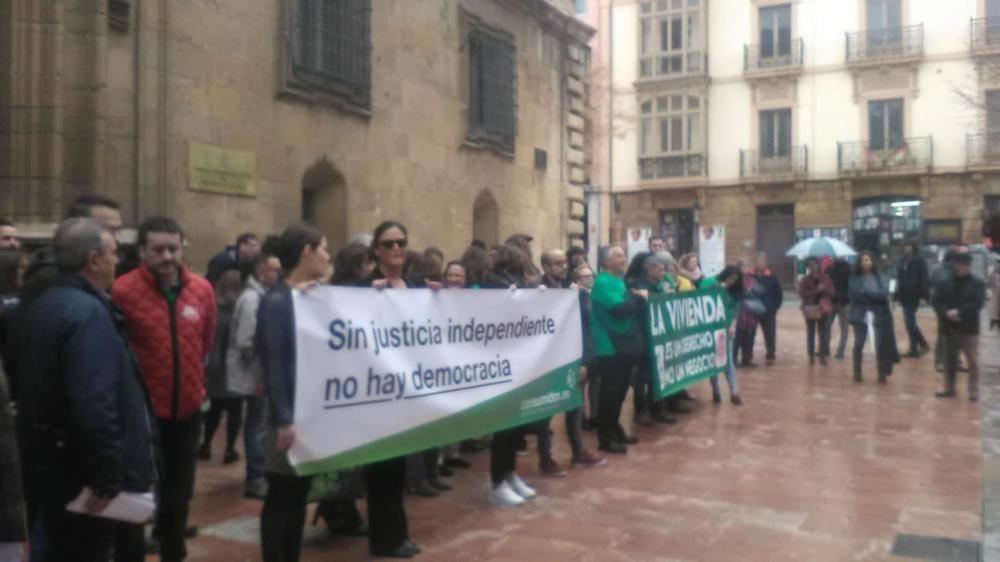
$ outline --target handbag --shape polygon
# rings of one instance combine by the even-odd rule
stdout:
[[[821,305],[817,304],[811,305],[802,305],[801,309],[806,320],[819,320],[823,318],[824,314]]]

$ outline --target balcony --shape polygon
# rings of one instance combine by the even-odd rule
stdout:
[[[1000,54],[1000,18],[975,18],[970,21],[971,32],[970,37],[971,44],[970,48],[973,55],[982,56]]]
[[[985,133],[981,134],[967,134],[967,166],[971,169],[992,168],[996,168],[1000,167],[1000,133]]]
[[[851,33],[846,33],[846,63],[850,66],[862,66],[895,63],[903,63],[919,61],[923,58],[924,43],[923,38],[923,23],[915,25],[903,27]]]
[[[740,150],[740,178],[757,178],[777,180],[803,177],[808,175],[808,146],[795,146],[790,149],[789,154],[780,156],[762,156],[758,150]]]
[[[903,175],[928,172],[933,164],[933,139],[929,136],[902,139],[900,145],[890,149],[871,149],[866,141],[838,142],[838,170],[841,175],[853,175],[876,174],[888,175],[899,174]]]
[[[687,155],[645,157],[639,158],[640,179],[645,180],[672,178],[697,177],[706,174],[703,154],[689,154]]]
[[[776,53],[780,50],[779,45],[772,45],[763,53],[759,44],[749,45],[744,45],[744,74],[748,77],[762,77],[792,75],[801,74],[804,55],[804,41],[800,38],[792,41],[787,53],[781,54]]]

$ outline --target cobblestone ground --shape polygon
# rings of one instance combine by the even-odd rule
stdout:
[[[930,358],[904,360],[886,386],[876,385],[871,358],[866,356],[864,384],[852,383],[849,359],[810,368],[805,353],[804,323],[796,309],[786,307],[779,316],[779,354],[777,366],[738,371],[745,405],[712,405],[707,382],[693,388],[698,408],[676,425],[635,429],[641,443],[601,468],[571,470],[565,479],[545,478],[538,471],[533,439],[527,456],[519,457],[519,472],[542,496],[520,508],[498,508],[488,504],[488,452],[466,457],[474,466],[451,479],[456,488],[438,498],[406,498],[412,538],[425,549],[420,559],[439,561],[791,561],[905,560],[891,554],[899,534],[979,541],[981,534],[981,407],[964,399],[941,401],[932,396],[939,384]],[[190,561],[260,560],[257,529],[261,502],[242,499],[242,464],[223,468],[218,459],[223,444],[215,442],[216,459],[200,464],[191,521],[202,529],[199,537],[189,542]],[[303,561],[368,559],[365,539],[329,538],[319,526],[307,528]],[[553,421],[557,460],[568,465],[569,451],[559,418]],[[925,309],[920,319],[928,339],[934,341],[934,317]],[[899,346],[906,346],[905,333],[897,317]],[[997,346],[995,336],[985,335],[983,345]],[[763,358],[762,342],[758,336],[757,357]],[[622,416],[631,423],[631,407]],[[596,447],[593,434],[588,434],[589,445]]]

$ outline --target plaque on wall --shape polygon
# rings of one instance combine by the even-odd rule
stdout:
[[[256,197],[256,155],[252,152],[205,144],[189,142],[189,180],[188,185],[190,190],[229,195]]]
[[[957,244],[961,243],[961,219],[945,219],[941,220],[924,220],[924,244],[937,244],[941,245],[950,244]]]

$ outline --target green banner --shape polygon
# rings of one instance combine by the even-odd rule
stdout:
[[[720,374],[726,369],[730,358],[728,351],[730,344],[728,329],[731,320],[729,297],[722,288],[716,287],[709,290],[668,295],[650,295],[648,302],[648,323],[647,328],[650,342],[649,359],[652,364],[655,399],[659,400],[673,394],[690,385],[711,376]]]

